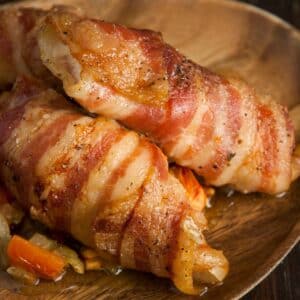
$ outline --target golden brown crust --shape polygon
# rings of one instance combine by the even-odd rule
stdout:
[[[6,94],[0,101],[0,132],[1,136],[0,151],[0,177],[22,206],[36,219],[54,229],[69,233],[85,244],[96,249],[100,253],[125,267],[150,272],[163,277],[175,278],[178,274],[173,269],[174,261],[178,262],[178,239],[187,239],[190,229],[183,226],[188,219],[198,237],[206,225],[198,223],[198,217],[191,215],[195,211],[203,217],[202,212],[205,195],[190,170],[169,172],[167,160],[159,148],[137,134],[121,127],[116,122],[102,118],[92,118],[81,114],[61,96],[52,90],[24,78],[18,80],[12,92]],[[207,244],[202,237],[201,240],[191,242],[193,253],[201,250],[196,246]],[[228,263],[223,256],[223,262],[223,279],[227,273]],[[188,275],[192,281],[194,265]],[[204,271],[210,273],[211,266]]]
[[[43,61],[53,74],[61,79],[67,94],[78,101],[83,107],[92,112],[101,114],[118,120],[128,127],[145,134],[158,144],[168,156],[178,164],[192,169],[209,183],[218,186],[228,184],[244,192],[259,191],[274,194],[288,189],[292,179],[291,154],[294,147],[294,132],[285,109],[280,105],[257,95],[253,90],[239,80],[221,77],[187,59],[172,47],[165,43],[160,35],[154,32],[127,28],[121,25],[81,17],[61,11],[50,13],[44,22],[38,37]],[[270,113],[261,113],[261,107],[268,108]],[[272,133],[266,129],[267,124],[272,124]],[[267,141],[271,135],[273,140]]]

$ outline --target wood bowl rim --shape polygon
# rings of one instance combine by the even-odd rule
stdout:
[[[259,268],[255,270],[249,278],[244,282],[242,287],[235,289],[230,293],[225,296],[230,296],[230,299],[239,299],[245,295],[254,288],[266,278],[283,260],[300,241],[300,219],[293,226],[288,234],[273,251]],[[239,2],[235,0],[197,0],[200,5],[204,3],[220,5],[230,8],[234,10],[247,11],[259,15],[269,22],[276,24],[286,30],[286,34],[290,34],[290,38],[294,38],[300,44],[300,31],[292,25],[279,17],[263,9],[248,3]],[[0,4],[0,9],[8,7],[23,7],[21,6],[29,7],[31,3],[36,2],[33,0],[26,1],[22,0],[16,2]],[[14,293],[2,287],[0,290],[6,290],[10,292],[12,297],[17,297],[22,296]]]
[[[267,277],[285,258],[300,241],[300,220],[298,220],[291,229],[289,233],[282,242],[278,245],[264,262],[244,283],[242,287],[235,290],[229,296],[233,299],[240,299],[253,289]],[[224,5],[224,7],[228,7],[239,10],[246,11],[259,15],[268,21],[274,23],[283,28],[287,31],[287,34],[291,34],[291,37],[294,37],[300,45],[300,30],[299,30],[288,22],[273,14],[272,13],[248,3],[240,2],[233,0],[198,0],[199,2],[214,3]]]
[[[198,0],[199,2],[214,3],[220,4],[228,7],[232,7],[233,9],[237,9],[245,11],[245,10],[251,12],[259,14],[259,15],[273,23],[276,23],[281,26],[285,29],[292,32],[293,32],[300,43],[300,30],[288,22],[276,15],[259,7],[255,6],[252,4],[243,2],[239,2],[236,0]]]
[[[231,294],[232,299],[240,299],[253,289],[259,284],[266,278],[270,275],[271,272],[275,270],[278,265],[283,261],[292,250],[300,241],[300,220],[298,220],[293,227],[290,232],[283,241],[279,244],[261,266],[257,269],[253,275],[248,278],[241,288],[240,288],[235,291]]]
[[[229,295],[231,299],[240,299],[253,289],[265,279],[285,258],[300,241],[300,220],[298,220],[291,229],[289,233],[285,238],[273,251],[264,262],[244,283],[242,287],[235,290]],[[268,21],[284,28],[291,37],[296,39],[300,46],[300,30],[299,30],[288,22],[273,14],[272,13],[248,3],[240,2],[233,0],[198,0],[199,2],[214,3],[224,5],[224,7],[228,7],[239,10],[246,11],[259,15]]]

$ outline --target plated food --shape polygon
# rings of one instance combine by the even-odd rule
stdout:
[[[131,29],[102,21],[83,18],[61,11],[48,15],[38,37],[42,60],[52,73],[62,80],[65,92],[90,112],[101,114],[120,121],[126,126],[145,134],[160,146],[169,158],[180,165],[190,168],[205,179],[206,183],[218,186],[228,184],[243,192],[253,192],[258,191],[274,194],[286,191],[292,181],[298,174],[292,174],[292,155],[294,147],[294,130],[286,108],[271,99],[260,97],[246,84],[238,80],[223,78],[192,62],[164,42],[161,35],[152,31]]]
[[[19,74],[41,77],[45,80],[53,78],[41,62],[39,51],[37,44],[36,36],[38,28],[38,23],[45,14],[45,11],[34,9],[24,9],[19,10],[13,9],[2,9],[0,12],[0,32],[1,36],[0,57],[0,89],[4,90],[13,84]]]
[[[132,31],[121,27],[102,22],[94,21],[102,26],[95,26],[91,20],[82,19],[75,14],[71,14],[61,10],[55,10],[50,15],[42,19],[39,24],[40,28],[37,32],[40,32],[38,37],[39,43],[34,45],[40,47],[41,56],[46,66],[56,75],[64,81],[64,88],[68,95],[72,96],[86,107],[91,110],[88,103],[90,103],[97,109],[92,112],[100,112],[98,109],[104,104],[105,108],[101,113],[109,117],[114,117],[119,119],[118,114],[131,113],[131,102],[126,100],[129,94],[132,95],[132,82],[126,82],[127,79],[130,80],[133,79],[133,89],[135,86],[135,80],[140,80],[142,78],[142,83],[146,85],[145,90],[142,84],[140,91],[140,81],[135,92],[133,92],[134,96],[139,98],[133,106],[139,109],[140,106],[146,115],[137,123],[152,130],[138,128],[129,123],[124,123],[139,131],[145,131],[153,140],[157,141],[168,155],[168,145],[172,148],[175,140],[180,141],[179,135],[175,134],[183,130],[185,133],[191,133],[190,140],[195,140],[193,129],[203,135],[207,129],[208,132],[210,131],[206,126],[198,128],[197,122],[194,124],[192,115],[187,120],[181,120],[182,114],[190,114],[186,101],[198,101],[198,98],[193,94],[190,89],[192,85],[197,91],[195,82],[190,81],[190,73],[186,74],[186,70],[192,73],[193,78],[201,75],[204,72],[209,86],[213,80],[212,89],[234,90],[228,82],[223,82],[219,77],[210,73],[204,69],[198,68],[192,63],[183,59],[183,57],[178,54],[171,47],[163,45],[157,34],[147,31]],[[43,174],[43,168],[41,169],[43,181],[48,180],[53,176],[54,179],[48,183],[49,186],[46,187],[38,181],[37,187],[35,186],[37,179],[40,175],[37,173],[37,165],[40,159],[42,160],[43,148],[35,149],[34,144],[30,144],[30,139],[34,138],[34,131],[28,140],[24,137],[28,131],[26,128],[27,125],[35,128],[36,122],[39,124],[35,130],[48,133],[37,135],[36,141],[44,145],[44,149],[51,146],[47,145],[49,136],[53,134],[59,136],[64,128],[56,129],[56,126],[47,131],[48,122],[51,122],[51,115],[62,114],[62,119],[65,119],[66,123],[58,121],[61,126],[67,126],[69,122],[73,122],[72,118],[68,119],[73,114],[65,111],[68,111],[63,105],[71,106],[53,91],[40,86],[28,79],[20,79],[14,88],[14,92],[2,94],[2,109],[1,121],[4,121],[1,128],[3,129],[2,139],[5,146],[2,146],[3,157],[12,157],[17,164],[23,164],[18,152],[14,153],[15,150],[23,152],[24,150],[29,159],[25,159],[25,172],[21,170],[21,175],[15,177],[20,181],[9,180],[14,178],[14,172],[18,172],[18,167],[8,164],[1,169],[3,181],[27,210],[30,209],[32,215],[49,226],[55,228],[55,226],[74,235],[73,236],[90,246],[110,254],[110,251],[117,251],[110,245],[109,233],[105,232],[105,236],[102,236],[103,240],[98,243],[105,249],[98,249],[99,244],[89,244],[88,240],[91,238],[87,237],[95,234],[96,237],[98,234],[93,231],[87,234],[84,233],[81,235],[69,229],[65,223],[70,223],[71,216],[70,205],[75,201],[77,194],[72,194],[77,189],[78,194],[81,188],[77,186],[82,174],[84,174],[84,169],[77,168],[75,171],[77,173],[71,179],[72,188],[65,191],[64,179],[57,177],[57,172],[68,173],[68,165],[63,164],[62,171],[53,166],[53,169],[50,168],[50,174],[46,163],[47,171],[49,173]],[[207,178],[207,182],[210,182],[210,175],[215,176],[218,173],[218,176],[224,171],[227,175],[226,180],[219,184],[230,183],[238,188],[246,191],[257,190],[273,193],[287,189],[292,177],[296,177],[297,175],[292,175],[291,152],[293,147],[293,131],[292,130],[291,123],[286,115],[286,111],[280,105],[261,103],[256,105],[248,93],[244,104],[239,97],[232,99],[230,94],[216,92],[217,97],[211,101],[209,97],[204,99],[204,103],[216,102],[212,103],[214,106],[208,108],[210,113],[215,111],[214,108],[221,114],[218,120],[218,115],[212,117],[216,119],[216,123],[207,122],[208,126],[214,127],[213,132],[218,132],[220,136],[210,136],[212,142],[209,139],[207,141],[211,148],[208,147],[207,155],[216,152],[219,156],[216,164],[204,168],[206,170],[199,174]],[[163,204],[166,204],[169,210],[173,211],[173,218],[180,218],[179,210],[176,209],[180,203],[182,205],[182,202],[190,206],[194,215],[194,211],[198,213],[193,219],[193,223],[197,224],[199,222],[198,227],[190,224],[186,228],[184,221],[182,226],[179,227],[184,229],[178,231],[186,231],[190,233],[181,237],[178,234],[176,247],[172,247],[168,243],[152,245],[149,235],[157,236],[157,231],[153,229],[143,241],[142,231],[140,234],[136,233],[136,228],[139,228],[139,223],[132,226],[131,232],[128,234],[128,239],[134,239],[130,242],[132,244],[135,239],[139,240],[140,246],[137,248],[142,251],[144,245],[146,250],[139,256],[125,247],[125,254],[123,254],[120,261],[123,266],[153,272],[155,274],[172,278],[174,282],[183,291],[190,294],[197,293],[197,289],[194,287],[193,270],[197,270],[195,277],[205,283],[215,283],[221,281],[227,273],[227,263],[225,259],[219,252],[211,251],[213,254],[206,254],[207,245],[203,242],[201,234],[202,227],[205,223],[202,215],[203,203],[206,202],[203,199],[205,197],[201,188],[197,188],[198,184],[192,175],[186,169],[177,168],[173,172],[175,175],[166,176],[174,179],[180,185],[183,186],[180,193],[175,184],[172,184],[172,187],[162,187],[158,184],[151,186],[149,200],[145,202],[150,202],[157,197],[157,193],[160,195],[162,192],[159,192],[161,188],[165,191],[166,188],[173,196],[172,197],[162,194],[161,201],[156,202],[156,209],[158,212],[167,208]],[[120,28],[129,35],[133,32],[141,36],[142,41],[144,33],[150,45],[161,47],[168,50],[167,53],[173,56],[178,60],[170,61],[169,71],[166,69],[166,74],[152,72],[141,70],[143,76],[140,76],[140,73],[130,74],[130,70],[136,72],[136,68],[130,68],[131,64],[138,65],[135,59],[140,57],[134,55],[130,58],[134,60],[126,61],[127,58],[121,61],[119,66],[118,61],[114,61],[114,51],[111,54],[110,49],[118,48],[117,44],[122,35],[117,36],[117,41],[110,37],[111,28],[116,29],[119,35]],[[223,117],[221,108],[227,105],[229,109],[231,103],[234,111],[236,102],[241,102],[245,113],[245,107],[250,107],[250,111],[255,121],[254,124],[247,124],[244,121],[243,134],[248,131],[244,127],[252,130],[254,136],[258,136],[261,142],[256,144],[255,151],[249,145],[253,145],[253,135],[249,137],[250,140],[247,148],[238,145],[243,144],[243,141],[240,144],[237,139],[234,143],[230,143],[231,137],[224,143],[235,148],[226,149],[222,143],[224,142],[222,133],[227,136],[229,131],[238,138],[241,128],[237,128],[237,132],[232,132],[233,129],[231,125],[227,129],[221,117]],[[76,38],[72,36],[74,28],[80,30],[84,28],[88,31],[90,29],[101,29],[106,26],[107,31],[104,35],[106,39],[108,35],[109,42],[112,42],[114,47],[111,47],[111,43],[106,46],[108,53],[100,53],[99,64],[95,65],[95,58],[88,49],[86,49],[83,58],[91,59],[90,64],[87,68],[88,62],[82,61],[84,71],[78,72],[78,65],[76,59],[72,58],[73,52],[69,50],[69,38],[77,51],[76,54],[81,55],[83,53],[79,43],[79,47],[76,43]],[[186,254],[179,254],[179,260],[175,259],[170,271],[167,265],[157,263],[157,261],[164,262],[167,260],[164,257],[175,251],[180,243],[186,244],[190,250]],[[166,114],[165,107],[162,104],[168,103],[169,100],[165,97],[168,93],[172,94],[171,101],[174,105],[168,105],[169,109],[168,114],[174,116],[174,120],[171,117],[165,125],[160,122],[159,114],[156,114],[157,108],[163,115]],[[245,178],[232,176],[244,159],[238,160],[237,157],[247,158],[249,154],[250,160],[246,166],[246,172],[242,172]],[[79,231],[82,230],[83,221],[94,222],[88,214],[81,209],[78,212],[83,212],[82,219],[78,220],[74,224],[79,227]],[[106,192],[99,198],[99,203],[112,197],[114,190],[110,185],[102,187],[110,192]],[[27,109],[25,107],[37,104],[36,111],[28,109],[30,116],[32,112],[33,117],[23,120],[23,114]],[[125,176],[124,170],[120,171],[118,176],[126,178],[124,180],[130,180],[131,176],[137,180],[132,180],[136,184],[140,178],[140,173],[135,176],[130,173],[131,176]],[[271,140],[266,144],[263,143],[263,137],[269,137],[269,133],[274,133],[278,129],[283,140],[277,140],[278,135],[271,135]],[[147,223],[147,218],[151,217],[151,209],[146,211],[145,209],[144,214],[137,213],[142,219],[141,223]],[[250,170],[254,168],[261,176],[258,181],[253,183]],[[126,56],[128,49],[139,51],[135,44],[133,48],[128,47],[131,45],[121,45],[121,51]],[[67,141],[72,144],[76,138],[62,139],[62,145],[59,146],[68,149]],[[103,97],[103,89],[105,90],[107,84],[111,90],[114,90],[116,93],[113,97],[104,93]],[[81,81],[81,75],[88,76],[91,80],[96,80],[88,85]],[[258,107],[262,106],[261,110],[264,112],[265,123],[259,121]],[[61,30],[60,25],[72,24],[73,20],[78,26]],[[274,146],[274,157],[267,158],[266,151]],[[202,200],[195,201],[194,196],[197,200],[197,192],[195,196],[194,188],[201,191]],[[90,122],[95,122],[92,118],[82,116],[82,112],[74,114],[79,118],[88,119]],[[145,167],[145,161],[138,162],[133,169]],[[165,158],[163,163],[156,157],[153,161],[161,165],[168,165]],[[133,146],[130,140],[127,146],[120,147],[119,151],[123,149],[128,151],[128,147]],[[57,193],[53,191],[55,184],[64,191]],[[102,87],[95,91],[96,82],[99,79]],[[121,189],[119,196],[124,194],[126,195],[125,184],[123,182],[123,190]],[[275,158],[275,152],[280,151],[278,157],[282,158],[279,161],[272,159]],[[133,204],[133,201],[129,199],[123,199],[126,205]],[[101,61],[103,55],[111,58],[109,62],[106,57],[104,65],[102,66],[103,61]],[[155,76],[168,76],[164,79],[160,78],[157,85]],[[87,151],[85,157],[89,157],[91,148],[82,150],[82,152]],[[106,225],[101,223],[98,228],[105,231]],[[79,88],[83,96],[82,98],[75,93],[69,91],[77,92]],[[109,216],[115,218],[116,211],[109,212]],[[199,265],[196,258],[199,255],[203,260]],[[182,145],[186,144],[183,132],[179,134],[183,138]],[[96,192],[101,194],[101,186],[95,188]],[[111,88],[111,80],[119,86]],[[19,188],[22,191],[28,189],[24,197],[22,193],[18,191]],[[60,32],[67,40],[60,41]],[[168,84],[173,85],[174,89],[169,92]],[[85,138],[82,132],[79,133],[78,139]],[[52,153],[54,158],[57,154],[61,154],[60,150]],[[161,61],[159,58],[155,61],[160,68]],[[252,150],[256,153],[255,160],[250,153]],[[145,142],[151,145],[151,149],[158,149],[148,141]],[[205,262],[205,258],[209,257],[212,264]],[[136,136],[136,139],[139,139],[137,134],[132,132],[127,134]],[[200,269],[206,271],[201,275],[201,272],[197,272],[200,264]],[[107,225],[109,230],[115,230],[112,225]],[[201,149],[201,144],[196,146],[199,147],[199,151],[205,151],[205,148]],[[168,230],[175,235],[173,226]],[[147,257],[150,257],[148,262],[145,262],[145,252]],[[20,130],[21,133],[20,137],[14,135]],[[31,151],[37,151],[39,154],[34,156]],[[49,114],[45,121],[41,116]],[[145,116],[154,116],[152,120],[149,120]],[[96,39],[96,48],[102,48],[97,44],[99,41]],[[46,83],[52,85],[52,82],[57,82],[57,79]],[[117,232],[114,231],[114,239],[117,239]],[[180,77],[175,71],[178,70],[183,77]],[[149,75],[149,80],[154,83],[150,85],[147,81]],[[51,161],[51,155],[44,158]],[[192,192],[186,187],[192,185]],[[79,199],[89,199],[86,195]],[[205,249],[201,249],[200,244],[203,243]],[[56,32],[56,24],[59,29],[59,34]],[[58,147],[54,140],[53,148]],[[86,227],[86,230],[92,230],[91,226]],[[95,212],[92,205],[89,210]],[[101,32],[94,37],[101,37]],[[205,114],[205,109],[198,114]],[[31,166],[26,169],[26,162]],[[148,49],[151,55],[151,50],[155,51],[157,49]],[[129,75],[121,72],[127,70]],[[107,122],[117,124],[109,119]],[[6,142],[12,144],[7,148]],[[124,69],[124,63],[127,63],[127,68]],[[162,142],[156,138],[161,136]],[[114,79],[110,74],[117,75]],[[177,123],[184,127],[178,128]],[[277,116],[276,121],[274,119],[273,114]],[[280,172],[283,166],[285,172]],[[218,183],[211,181],[211,183],[218,185]],[[275,183],[278,182],[282,183],[282,186]],[[129,92],[126,84],[129,83]],[[36,60],[41,67],[39,59]],[[157,131],[157,136],[152,134]],[[163,200],[167,202],[162,204],[161,201]],[[136,54],[133,50],[130,54]],[[97,98],[100,94],[103,98]],[[219,105],[219,101],[225,105]],[[99,130],[102,129],[102,121]],[[29,181],[33,179],[34,184]],[[181,103],[184,106],[184,109],[181,107]],[[31,174],[29,177],[24,174]],[[187,218],[189,219],[190,215],[188,213]],[[71,112],[74,108],[69,108]],[[100,176],[101,180],[106,180]],[[191,193],[192,197],[187,197]],[[138,261],[133,261],[133,257]],[[237,152],[231,152],[232,149]],[[262,169],[259,169],[263,163]],[[188,180],[185,175],[188,174]],[[112,158],[111,163],[115,160]],[[213,87],[215,83],[217,87]],[[12,174],[8,173],[12,170]],[[125,236],[125,244],[127,236]],[[93,26],[88,26],[92,23]],[[90,38],[89,41],[94,41]],[[90,46],[86,43],[85,46]],[[127,102],[122,102],[125,99]],[[264,134],[261,136],[261,131]],[[79,148],[76,151],[81,151]],[[241,154],[237,153],[240,150]],[[27,194],[33,197],[28,197]],[[126,223],[126,226],[131,225]],[[182,247],[185,252],[185,247]],[[50,26],[55,25],[54,28]],[[29,145],[27,148],[27,141]],[[267,160],[266,164],[264,158]],[[267,108],[270,106],[272,109]],[[136,120],[131,121],[134,123]],[[83,37],[83,35],[77,35]],[[51,41],[51,47],[49,47]],[[224,170],[221,167],[224,166]],[[263,175],[269,175],[269,177]],[[45,207],[39,207],[45,205]],[[163,249],[163,251],[157,249]]]
[[[1,143],[1,178],[21,206],[33,217],[51,228],[68,233],[84,244],[103,253],[105,259],[127,268],[151,272],[162,277],[171,277],[176,285],[185,292],[193,293],[193,275],[205,282],[214,283],[222,281],[228,270],[228,264],[222,253],[210,248],[206,243],[202,232],[205,227],[206,222],[202,211],[206,201],[204,191],[190,172],[182,170],[169,172],[166,158],[158,148],[134,132],[126,130],[113,121],[102,118],[94,118],[80,114],[76,108],[53,90],[45,88],[25,79],[18,79],[12,92],[2,94],[0,127]]]

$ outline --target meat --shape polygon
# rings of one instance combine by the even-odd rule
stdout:
[[[47,11],[33,8],[22,8],[16,9],[13,8],[9,9],[0,9],[0,91],[12,85],[15,81],[18,75],[23,75],[41,78],[49,85],[56,86],[58,81],[44,65],[41,60],[39,48],[37,42],[37,33],[41,22],[47,14]],[[62,6],[55,6],[51,11],[69,11],[80,16],[81,12],[77,9],[72,7]]]
[[[206,183],[218,186],[229,185],[243,192],[257,191],[274,194],[287,190],[292,180],[292,155],[294,147],[294,130],[288,115],[287,109],[267,97],[258,96],[248,85],[236,79],[224,78],[213,73],[189,60],[163,41],[162,36],[158,33],[147,30],[138,30],[97,20],[79,17],[73,14],[61,11],[50,14],[43,23],[38,39],[42,60],[52,73],[62,80],[65,91],[88,111],[118,120],[126,126],[146,135],[161,147],[170,160],[182,166],[190,168],[205,179]]]
[[[206,225],[206,221],[202,211],[205,204],[205,193],[189,169],[176,168],[169,170],[167,160],[159,148],[134,132],[124,129],[117,122],[101,117],[94,118],[81,114],[75,107],[54,91],[28,79],[20,78],[11,92],[3,93],[0,97],[0,177],[17,200],[33,217],[51,228],[69,233],[79,241],[95,249],[106,259],[120,264],[124,267],[153,273],[158,276],[171,278],[177,287],[184,292],[195,295],[198,291],[194,278],[199,278],[205,283],[216,283],[222,281],[228,271],[228,262],[221,252],[208,246],[203,235]]]
[[[17,10],[13,9],[9,9],[5,10],[0,10],[0,89],[13,84],[18,74],[33,75],[44,78],[46,80],[53,80],[53,77],[41,62],[39,50],[36,37],[39,22],[46,15],[45,11],[34,9],[21,9]]]

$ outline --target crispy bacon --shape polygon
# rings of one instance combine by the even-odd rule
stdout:
[[[93,19],[88,19],[61,11],[50,14],[44,21],[38,37],[42,60],[51,72],[62,80],[66,93],[88,110],[118,120],[128,127],[145,134],[160,146],[168,157],[180,165],[191,168],[205,179],[207,183],[218,186],[228,184],[243,192],[260,191],[272,194],[287,190],[292,180],[291,163],[294,144],[294,132],[285,109],[281,105],[258,96],[254,91],[245,84],[237,80],[223,78],[199,66],[186,58],[164,42],[160,34],[147,30],[138,30]]]
[[[127,268],[150,272],[159,276],[171,278],[180,290],[192,294],[199,292],[193,279],[195,275],[207,283],[221,282],[228,272],[228,263],[221,251],[216,251],[208,246],[202,233],[207,225],[202,211],[205,204],[206,195],[190,170],[179,168],[169,172],[167,160],[159,148],[134,132],[124,129],[114,121],[100,117],[96,118],[82,115],[75,107],[54,91],[28,79],[23,78],[18,80],[11,92],[3,94],[0,98],[0,133],[1,137],[0,154],[0,173],[1,179],[20,204],[35,218],[52,228],[70,233],[81,242],[99,251],[106,259],[110,259]],[[181,269],[185,269],[185,281],[180,274]],[[183,248],[189,253],[188,257],[182,255]],[[200,253],[205,247],[204,256]],[[208,258],[210,263],[206,264]]]

